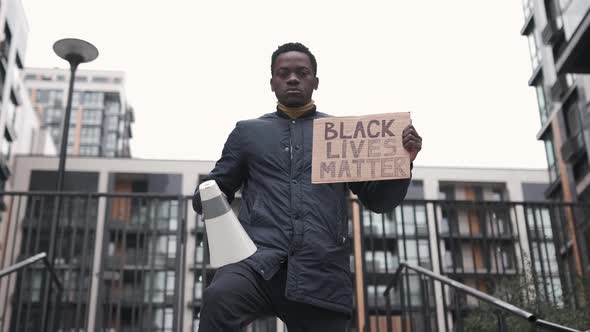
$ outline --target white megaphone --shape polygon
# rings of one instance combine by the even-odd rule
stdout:
[[[199,190],[201,199],[202,207],[209,247],[210,263],[214,268],[241,261],[249,257],[256,252],[257,248],[246,232],[239,221],[234,214],[229,204],[214,180],[209,180],[199,185]]]

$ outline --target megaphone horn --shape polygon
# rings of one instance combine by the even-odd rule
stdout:
[[[202,209],[205,222],[205,228],[208,239],[210,259],[211,265],[217,268],[229,264],[241,261],[249,257],[256,252],[256,247],[233,212],[229,204],[217,184],[213,179],[200,184],[199,189],[202,205]]]

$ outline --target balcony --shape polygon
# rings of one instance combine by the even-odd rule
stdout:
[[[573,163],[581,157],[585,155],[586,151],[585,143],[584,139],[583,132],[578,132],[578,133],[567,139],[563,145],[562,144],[561,150],[562,156],[565,161],[569,163]]]
[[[572,73],[577,73],[586,74],[590,73],[590,10],[586,12],[584,17],[573,34],[567,42],[567,44],[556,61],[556,68],[559,74]]]

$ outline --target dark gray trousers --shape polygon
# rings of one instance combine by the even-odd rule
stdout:
[[[203,292],[203,300],[200,318],[199,332],[237,332],[256,319],[273,316],[281,319],[287,326],[289,332],[342,332],[347,330],[350,317],[345,314],[285,299],[286,267],[284,266],[268,281],[264,279],[246,263],[241,262],[221,267],[216,273],[212,282]]]

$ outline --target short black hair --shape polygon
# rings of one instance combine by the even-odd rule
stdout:
[[[306,46],[300,43],[296,42],[287,43],[280,46],[273,53],[271,59],[271,76],[273,75],[273,71],[275,62],[279,55],[289,52],[294,51],[303,53],[307,55],[310,59],[314,76],[318,75],[317,74],[317,64],[315,56],[311,52]]]

